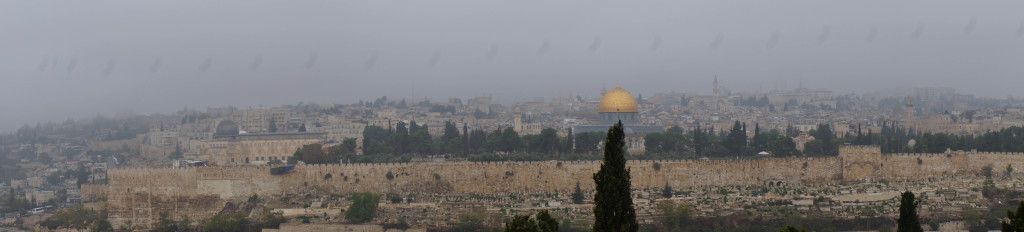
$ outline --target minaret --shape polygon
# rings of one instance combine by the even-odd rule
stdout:
[[[905,123],[907,127],[913,126],[915,122],[914,115],[915,111],[912,103],[912,99],[911,96],[907,96],[906,98],[905,113]]]

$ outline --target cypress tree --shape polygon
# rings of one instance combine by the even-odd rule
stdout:
[[[593,175],[596,186],[596,192],[594,197],[595,205],[594,209],[595,221],[593,228],[594,232],[609,231],[628,231],[633,232],[638,231],[639,227],[636,218],[636,213],[632,202],[631,191],[630,172],[626,167],[626,161],[624,157],[624,135],[622,123],[620,121],[610,128],[606,138],[603,162],[598,172]]]
[[[1001,220],[1001,231],[1007,232],[1024,231],[1024,201],[1021,201],[1017,207],[1015,212],[1013,211],[1007,210],[1007,220]]]
[[[667,181],[663,189],[662,190],[662,196],[665,198],[671,198],[673,195],[673,190]]]
[[[570,196],[572,196],[572,200],[574,204],[582,204],[584,200],[584,196],[579,182],[578,183],[577,181],[576,186],[574,193]]]
[[[739,156],[743,155],[746,145],[746,138],[745,127],[737,120],[734,124],[733,128],[729,132],[727,136],[726,144],[727,148],[731,153],[730,155],[735,155]]]
[[[923,229],[919,221],[916,210],[919,203],[915,198],[914,193],[907,191],[902,194],[901,201],[900,210],[899,208],[900,213],[898,221],[897,220],[898,225],[897,232],[923,232]]]

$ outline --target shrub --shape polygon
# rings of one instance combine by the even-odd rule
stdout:
[[[95,221],[100,219],[95,211],[81,207],[77,207],[75,208],[60,210],[51,217],[39,223],[39,225],[46,227],[49,229],[56,229],[60,227],[78,229],[85,229]]]
[[[397,223],[386,223],[382,225],[383,229],[387,230],[392,229],[405,230],[410,228],[410,225],[406,222],[404,218],[399,218],[401,219],[398,219]]]
[[[353,202],[345,212],[345,218],[351,223],[363,223],[371,221],[378,207],[380,196],[377,194],[370,192],[364,192],[362,193],[356,193],[352,195]]]
[[[388,193],[387,196],[387,198],[391,203],[396,204],[403,202],[401,196],[395,193]]]
[[[204,231],[213,232],[234,232],[243,231],[249,222],[247,217],[243,214],[232,214],[230,215],[216,215],[210,219],[211,220],[204,225]]]
[[[306,224],[307,224],[311,223],[310,218],[309,216],[300,216],[296,218],[301,219],[301,223]]]
[[[262,219],[261,226],[262,228],[266,228],[279,229],[281,223],[287,222],[287,219],[284,217],[282,212],[275,212],[264,215]]]

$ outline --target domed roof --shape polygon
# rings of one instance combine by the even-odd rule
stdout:
[[[239,135],[240,130],[237,123],[231,120],[224,120],[219,123],[217,127],[214,135],[215,137],[220,136],[235,136]]]
[[[638,109],[636,99],[627,91],[617,86],[616,88],[609,90],[601,99],[599,106],[599,113],[612,112],[638,112]]]

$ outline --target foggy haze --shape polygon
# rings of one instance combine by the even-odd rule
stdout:
[[[1024,80],[1024,1],[490,1],[468,0],[410,1],[246,1],[0,1],[0,106],[0,132],[10,132],[23,124],[120,113],[172,113],[183,108],[271,106],[300,102],[345,104],[387,96],[392,99],[428,97],[435,100],[491,95],[500,100],[519,100],[574,95],[595,98],[602,87],[614,87],[617,82],[636,95],[667,91],[710,93],[713,76],[733,92],[761,92],[799,87],[832,89],[838,94],[870,92],[889,88],[952,87],[963,93],[1002,98],[1016,93]]]

